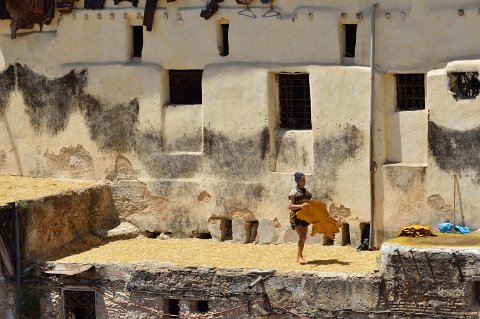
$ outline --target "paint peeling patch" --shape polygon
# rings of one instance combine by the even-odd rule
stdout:
[[[116,179],[136,179],[137,175],[137,173],[133,168],[132,164],[128,159],[128,158],[120,154],[121,155],[118,155],[116,159],[115,166],[114,175]]]
[[[342,220],[350,218],[352,214],[350,208],[348,208],[343,205],[341,205],[338,207],[333,203],[332,203],[329,208],[329,215],[335,219],[342,221]]]
[[[68,173],[68,178],[87,178],[94,179],[94,162],[89,152],[85,150],[82,145],[75,146],[63,147],[57,155],[47,149],[44,155],[49,170],[56,172],[62,171]]]
[[[15,84],[14,67],[13,65],[9,65],[8,68],[0,73],[0,116],[4,115],[5,110],[9,103],[11,94],[14,89]]]
[[[267,164],[264,148],[265,133],[263,131],[256,136],[241,138],[229,138],[208,128],[204,128],[204,140],[205,154],[209,159],[209,168],[214,174],[226,177],[234,177],[244,179],[258,179],[258,175],[266,171]]]
[[[198,203],[202,204],[210,202],[212,197],[208,192],[204,191],[202,191],[197,197]]]
[[[474,175],[471,178],[474,183],[480,184],[480,154],[478,151],[480,148],[480,126],[472,129],[463,131],[450,129],[439,126],[433,122],[429,120],[429,128],[428,135],[429,149],[431,154],[439,168],[443,170],[456,173],[460,175],[464,172],[468,178],[468,173],[473,171]]]
[[[75,108],[75,97],[85,88],[87,81],[87,70],[82,70],[77,73],[74,69],[62,77],[51,80],[44,76],[36,73],[26,66],[16,63],[18,87],[24,99],[27,114],[29,115],[31,124],[36,132],[45,131],[53,135],[65,129],[68,123],[69,117],[72,112]]]
[[[96,141],[100,149],[104,151],[110,151],[114,150],[120,152],[125,152],[131,150],[131,140],[136,137],[136,126],[138,121],[139,107],[138,99],[134,99],[127,103],[115,105],[111,107],[107,107],[96,98],[87,94],[81,94],[79,102],[80,108],[84,115],[92,140]]]
[[[0,150],[0,165],[2,165],[6,164],[7,159],[7,155],[5,150]]]
[[[327,199],[331,199],[333,196],[338,171],[342,164],[351,159],[355,158],[358,152],[364,146],[364,136],[360,130],[355,125],[347,124],[343,131],[339,134],[328,137],[319,141],[314,143],[315,170],[315,174],[320,182],[316,186],[321,200]]]

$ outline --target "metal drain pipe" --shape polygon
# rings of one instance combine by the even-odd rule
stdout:
[[[14,206],[14,225],[15,247],[15,265],[16,285],[15,308],[15,318],[21,318],[20,311],[21,289],[21,285],[20,256],[19,225],[18,214],[18,205],[15,201]]]
[[[374,148],[374,97],[375,99],[374,90],[374,76],[375,68],[374,70],[375,60],[375,42],[376,20],[376,11],[379,5],[377,4],[372,4],[371,13],[371,33],[370,54],[371,52],[370,61],[370,85],[371,83],[370,92],[370,145],[369,149],[370,181],[370,204],[371,208],[370,217],[369,248],[369,250],[372,250],[374,246],[374,230],[375,208],[375,186],[374,182],[375,176]]]

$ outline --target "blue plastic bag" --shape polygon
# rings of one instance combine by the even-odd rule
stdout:
[[[453,231],[453,224],[449,223],[442,223],[438,225],[438,228],[441,233],[444,233]]]
[[[468,227],[464,227],[459,225],[455,225],[454,229],[458,231],[463,234],[467,234],[471,232],[471,231]]]

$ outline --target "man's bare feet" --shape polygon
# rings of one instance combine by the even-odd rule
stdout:
[[[300,265],[304,265],[308,263],[307,262],[303,257],[299,257],[298,256],[297,261]]]

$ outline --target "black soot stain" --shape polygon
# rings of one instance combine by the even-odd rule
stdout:
[[[78,103],[83,114],[92,139],[97,142],[100,149],[105,151],[112,150],[120,152],[131,151],[131,146],[130,142],[137,136],[136,127],[138,123],[139,107],[138,99],[134,99],[130,102],[118,104],[111,107],[107,107],[96,98],[90,95],[82,93],[79,97]]]
[[[76,106],[75,101],[76,96],[83,90],[87,82],[87,70],[82,70],[79,72],[71,71],[62,77],[51,80],[44,76],[36,73],[26,66],[16,63],[18,87],[23,96],[27,113],[30,117],[30,121],[35,131],[45,131],[53,135],[65,129],[68,123],[69,117]]]
[[[475,183],[480,184],[480,126],[472,129],[463,131],[450,129],[439,126],[433,122],[429,120],[428,131],[428,141],[431,154],[437,164],[442,170],[459,173],[468,171],[472,171],[476,174],[472,179]]]
[[[315,174],[318,178],[320,182],[318,186],[319,192],[325,198],[333,198],[333,194],[337,177],[338,179],[337,173],[342,164],[348,160],[355,158],[356,154],[363,146],[364,142],[362,133],[355,125],[347,124],[342,133],[334,135],[314,143],[315,161]]]
[[[136,137],[132,139],[132,148],[146,169],[153,178],[188,178],[193,177],[195,173],[201,165],[202,160],[201,156],[186,154],[171,155],[162,153],[163,140],[158,132],[139,132],[137,129],[136,133]]]
[[[233,178],[242,179],[248,178],[249,179],[255,178],[265,170],[263,165],[266,165],[265,156],[265,135],[264,130],[256,136],[245,138],[229,138],[208,128],[204,128],[204,147],[205,155],[209,158],[208,162],[212,171],[216,174],[223,176],[228,176]],[[238,174],[242,171],[242,175]]]
[[[4,112],[9,103],[11,94],[14,89],[15,83],[15,71],[13,65],[9,65],[8,68],[0,73],[0,114],[1,116]]]

